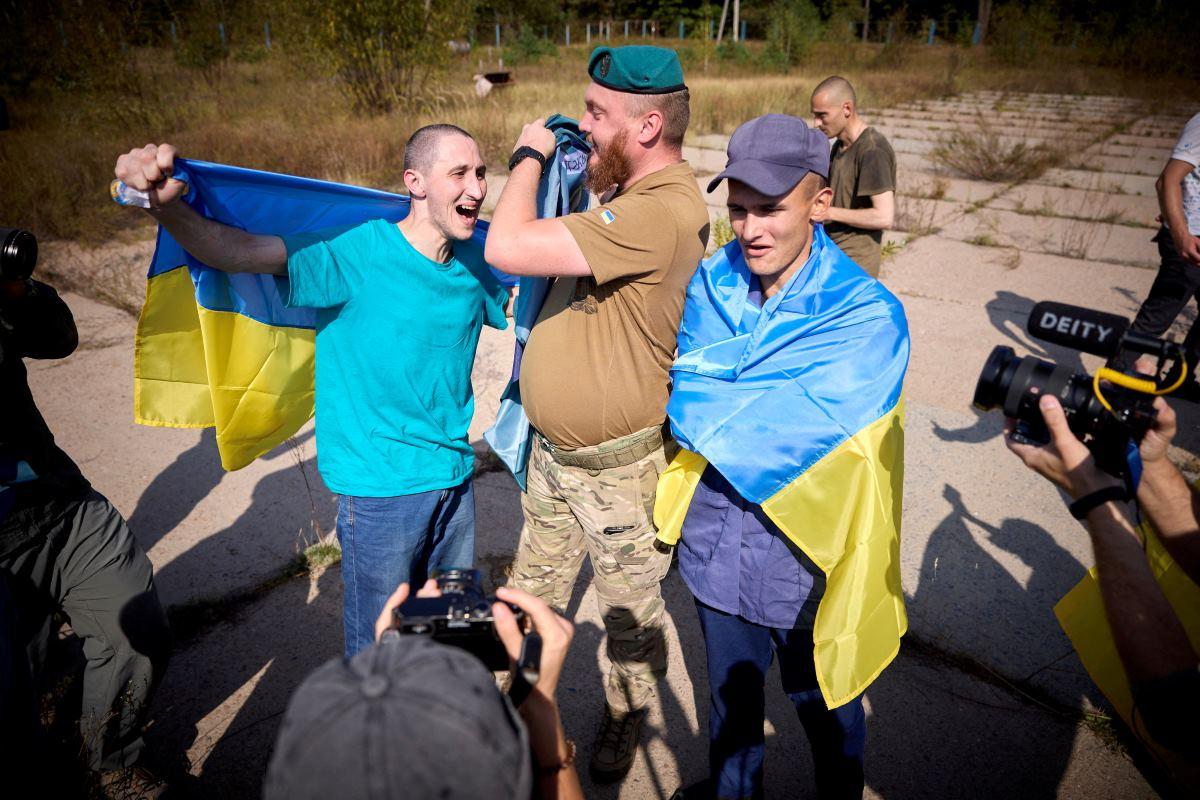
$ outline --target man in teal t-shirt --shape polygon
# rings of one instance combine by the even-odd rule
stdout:
[[[412,201],[410,214],[395,226],[383,220],[284,237],[253,235],[201,217],[180,200],[184,185],[172,179],[174,150],[168,145],[138,149],[120,158],[116,175],[132,187],[150,191],[152,215],[196,258],[221,271],[287,274],[290,280],[289,305],[316,308],[316,432],[320,472],[329,488],[339,495],[337,531],[343,554],[345,651],[347,658],[374,641],[374,623],[390,594],[401,581],[421,585],[433,568],[474,564],[473,450],[466,438],[474,407],[470,376],[482,324],[506,328],[507,290],[491,275],[479,246],[470,240],[486,191],[485,166],[473,137],[453,125],[432,125],[416,131],[405,146],[404,179]]]

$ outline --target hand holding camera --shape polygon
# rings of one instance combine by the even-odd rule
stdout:
[[[428,635],[436,640],[462,648],[475,655],[491,670],[511,669],[532,687],[533,693],[552,701],[573,633],[573,626],[538,598],[518,589],[501,587],[494,598],[484,597],[477,570],[447,569],[438,572],[411,598],[408,584],[401,584],[389,599],[376,622],[375,631],[378,640],[390,628],[404,635]]]
[[[1064,490],[1075,500],[1110,486],[1120,486],[1121,482],[1098,467],[1092,453],[1070,428],[1063,408],[1056,396],[1047,394],[1040,397],[1038,407],[1050,438],[1049,443],[1042,445],[1028,443],[1015,436],[1018,420],[1009,416],[1005,421],[1005,443],[1009,450],[1016,454],[1026,466],[1034,470]]]

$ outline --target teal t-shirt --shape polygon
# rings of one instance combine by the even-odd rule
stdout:
[[[383,220],[372,220],[350,228],[337,228],[286,236],[290,290],[287,305],[317,308],[315,347],[315,412],[319,470],[329,489],[339,494],[379,497],[404,495],[459,485],[473,473],[473,451],[467,439],[474,408],[471,374],[482,323],[504,329],[507,292],[489,271],[479,244],[456,241],[450,262],[438,263],[415,251],[397,226]]]

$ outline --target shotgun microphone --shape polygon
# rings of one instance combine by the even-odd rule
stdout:
[[[1035,305],[1027,323],[1028,334],[1044,341],[1107,358],[1117,354],[1130,323],[1128,319],[1117,315],[1052,301],[1042,301]]]

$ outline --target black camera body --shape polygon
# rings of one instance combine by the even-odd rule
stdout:
[[[419,635],[430,636],[436,641],[461,648],[476,656],[492,671],[509,669],[509,657],[495,630],[492,606],[496,598],[486,596],[482,589],[479,571],[472,569],[448,568],[435,571],[433,576],[442,594],[438,597],[411,597],[394,610],[392,628],[398,630],[401,635]],[[524,630],[525,612],[512,604],[507,604],[517,619],[519,629]]]
[[[1123,317],[1059,303],[1045,302],[1035,305],[1026,330],[1035,338],[1111,358],[1125,352],[1156,356],[1160,374],[1168,361],[1173,364],[1161,380],[1129,371],[1118,373],[1107,369],[1099,371],[1101,379],[1110,381],[1101,394],[1095,377],[1032,356],[1018,357],[1011,347],[997,346],[991,352],[978,379],[973,402],[981,410],[1002,409],[1005,415],[1019,420],[1014,439],[1031,444],[1045,444],[1050,440],[1038,404],[1041,395],[1050,394],[1058,398],[1072,432],[1088,445],[1101,469],[1116,476],[1127,476],[1129,444],[1139,442],[1154,423],[1156,413],[1153,407],[1155,395],[1169,392],[1161,387],[1183,377],[1184,362],[1181,348],[1176,343],[1128,331],[1129,321]],[[1113,380],[1125,380],[1125,386]]]
[[[30,278],[36,264],[38,253],[37,241],[33,234],[27,231],[14,228],[0,227],[0,281],[22,281]]]

